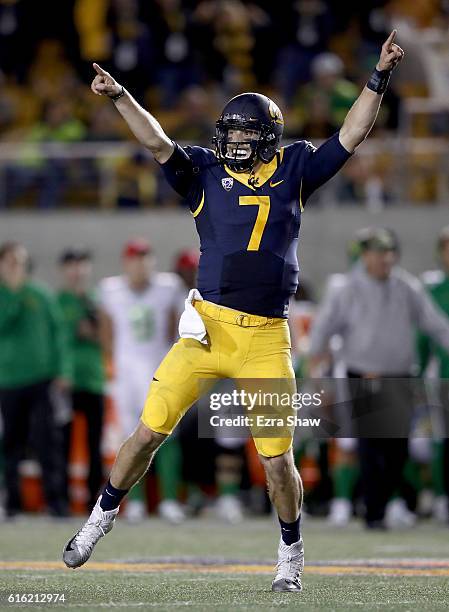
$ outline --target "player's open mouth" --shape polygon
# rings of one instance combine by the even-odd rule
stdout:
[[[228,150],[226,156],[227,158],[235,160],[235,159],[240,160],[249,158],[251,152],[250,149],[244,148],[234,148],[232,149]]]

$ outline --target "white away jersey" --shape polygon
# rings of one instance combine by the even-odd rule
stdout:
[[[114,362],[118,374],[131,368],[138,368],[143,367],[149,373],[153,373],[171,346],[171,340],[169,336],[170,316],[174,309],[178,316],[184,304],[185,291],[180,280],[177,275],[170,273],[155,273],[152,277],[148,288],[140,292],[133,291],[124,276],[111,277],[103,279],[100,284],[100,301],[102,307],[112,320],[114,341]]]

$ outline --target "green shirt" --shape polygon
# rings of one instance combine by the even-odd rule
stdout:
[[[432,271],[424,274],[422,278],[427,290],[428,290],[434,301],[445,314],[449,317],[449,276],[441,271]],[[421,368],[424,371],[431,357],[435,355],[439,364],[439,374],[440,378],[449,378],[449,353],[427,336],[421,334],[418,339],[418,345]]]
[[[28,385],[59,377],[71,379],[71,364],[60,310],[56,299],[48,289],[36,283],[28,281],[20,289],[13,291],[0,282],[0,388],[14,388]]]
[[[92,291],[82,296],[69,291],[62,290],[58,294],[58,302],[62,310],[73,363],[73,390],[88,391],[94,393],[103,393],[105,382],[105,376],[101,348],[98,340],[83,338],[78,332],[81,320],[88,320],[95,308],[95,297]]]
[[[349,81],[341,78],[336,81],[331,89],[326,89],[315,84],[310,84],[306,85],[300,90],[300,94],[296,102],[296,112],[299,112],[301,119],[301,123],[305,123],[308,117],[310,108],[317,104],[317,100],[321,101],[321,104],[328,109],[329,119],[330,124],[336,129],[341,126],[348,112],[359,95],[359,90],[357,86]]]

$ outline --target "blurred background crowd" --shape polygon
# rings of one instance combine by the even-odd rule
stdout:
[[[13,520],[24,511],[43,512],[58,518],[88,511],[95,502],[122,441],[133,431],[140,416],[153,374],[177,335],[177,323],[189,289],[195,286],[199,254],[193,247],[174,254],[170,272],[157,272],[154,248],[146,238],[132,238],[122,246],[120,274],[93,282],[96,262],[89,247],[77,245],[65,248],[54,263],[58,280],[52,291],[33,277],[30,257],[24,245],[10,241],[0,245],[0,404],[3,434],[0,438],[0,515]],[[364,517],[367,528],[410,528],[423,518],[448,523],[449,463],[449,390],[449,225],[434,238],[440,267],[421,276],[426,290],[414,289],[420,300],[409,305],[395,292],[400,245],[393,231],[364,227],[347,243],[348,272],[330,274],[320,302],[316,299],[316,284],[303,280],[291,304],[290,323],[293,361],[298,380],[320,377],[364,379],[362,363],[350,364],[343,349],[347,329],[331,326],[319,351],[317,338],[323,336],[323,319],[338,320],[339,313],[332,301],[348,281],[363,278],[363,286],[359,287],[363,328],[370,337],[386,335],[377,322],[382,319],[392,343],[387,356],[380,355],[384,375],[411,380],[409,376],[441,381],[441,402],[431,395],[413,397],[400,380],[399,394],[376,396],[373,404],[347,404],[345,417],[336,421],[341,437],[318,437],[302,428],[294,440],[295,458],[305,485],[305,514],[327,516],[331,525],[343,528],[356,516]],[[175,433],[161,446],[147,476],[131,490],[122,515],[135,523],[153,512],[175,525],[192,516],[213,516],[233,524],[245,516],[271,513],[264,473],[251,437],[237,437],[225,428],[217,428],[211,437],[198,436],[211,414],[207,395],[186,413]],[[344,419],[361,424],[354,410],[374,412],[383,429],[379,435],[370,420],[364,432],[353,430],[353,437],[342,437]],[[366,292],[380,288],[385,301],[373,307],[374,327],[366,319]],[[376,340],[364,347],[361,337],[355,348],[361,360],[376,358]],[[411,344],[412,371],[400,361],[402,348]],[[336,384],[329,397],[334,410],[344,405]],[[397,415],[405,409],[410,418],[400,423],[402,434],[392,429]],[[410,327],[400,325],[413,312]],[[390,332],[391,316],[398,330]],[[355,325],[357,309],[349,315]]]
[[[447,137],[449,125],[449,5],[447,0],[369,0],[354,10],[351,4],[328,0],[292,0],[279,6],[266,0],[245,3],[240,0],[152,0],[68,0],[60,2],[21,0],[0,0],[0,206],[7,209],[76,207],[133,208],[180,205],[179,199],[167,189],[151,160],[131,139],[128,130],[110,102],[92,95],[89,86],[92,76],[91,61],[97,61],[130,90],[159,119],[169,135],[183,143],[208,145],[219,113],[228,98],[245,90],[256,90],[273,97],[285,113],[287,140],[306,137],[316,143],[336,132],[378,59],[381,44],[394,26],[399,30],[398,43],[407,49],[407,58],[394,74],[372,136],[360,155],[351,160],[326,192],[315,198],[324,206],[342,202],[360,202],[375,210],[399,201],[426,204],[444,201],[448,191]]]

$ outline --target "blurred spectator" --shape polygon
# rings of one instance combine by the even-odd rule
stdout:
[[[311,326],[316,310],[316,301],[314,298],[312,286],[307,280],[301,280],[296,293],[290,303],[289,324],[292,341],[292,356],[295,373],[298,378],[302,378],[307,370],[306,366],[310,343],[310,332]]]
[[[369,64],[370,68],[377,63],[378,51],[387,37],[391,30],[390,17],[388,7],[388,0],[372,0],[371,2],[363,3],[359,8],[358,14],[360,33],[359,43],[356,48],[356,59],[360,62],[359,65],[363,70]]]
[[[101,63],[109,59],[111,52],[111,38],[107,23],[108,11],[110,3],[109,0],[74,0],[73,7],[73,19],[78,35],[79,42],[80,58],[90,65],[93,60]]]
[[[337,201],[344,203],[362,203],[372,212],[378,212],[383,209],[384,205],[393,199],[393,195],[388,189],[386,181],[380,170],[376,164],[376,157],[365,155],[351,158],[342,170],[337,188]]]
[[[186,297],[191,288],[196,288],[196,280],[200,254],[197,249],[191,248],[193,249],[186,249],[180,252],[176,257],[174,267],[174,272],[182,279],[184,286]]]
[[[24,2],[19,0],[11,0],[8,2],[0,2],[0,68],[7,73],[15,72],[23,78],[26,64],[29,59],[27,52],[26,46],[22,44],[22,38],[26,33],[22,20],[24,16]]]
[[[6,507],[7,515],[11,517],[22,510],[20,490],[19,464],[30,441],[41,466],[44,492],[49,511],[56,516],[64,516],[67,512],[62,489],[63,465],[59,433],[56,425],[54,400],[57,393],[67,391],[70,385],[71,369],[61,315],[55,298],[43,287],[28,279],[29,254],[20,243],[8,242],[0,246],[0,403],[3,422],[5,463]]]
[[[425,371],[433,357],[436,358],[437,370],[436,374],[439,379],[439,392],[442,409],[442,429],[439,433],[443,440],[443,452],[440,459],[444,482],[446,499],[436,500],[442,508],[439,514],[448,518],[449,478],[449,351],[440,344],[427,336],[422,335],[419,340],[421,371]],[[437,244],[437,251],[441,269],[427,272],[423,276],[423,280],[435,304],[449,317],[449,225],[440,231]]]
[[[170,136],[176,141],[185,142],[194,142],[201,146],[210,146],[213,129],[213,123],[216,118],[211,112],[210,103],[207,93],[204,89],[198,86],[194,86],[185,90],[180,97],[176,115],[176,123],[171,131],[167,125]]]
[[[105,376],[99,338],[99,323],[95,293],[90,286],[92,270],[91,253],[83,247],[75,247],[64,250],[59,259],[62,278],[62,288],[57,295],[64,319],[69,347],[72,355],[73,369],[72,405],[74,410],[85,415],[87,426],[87,438],[89,453],[89,469],[87,481],[89,496],[87,503],[89,509],[95,504],[102,481],[101,441],[103,424]],[[68,467],[72,422],[64,430],[66,463]],[[66,489],[68,493],[68,473],[66,479]]]
[[[118,412],[124,438],[131,434],[142,412],[151,380],[160,362],[177,336],[178,313],[184,298],[184,291],[176,275],[168,273],[156,273],[155,268],[155,256],[148,241],[142,238],[130,240],[123,249],[123,275],[104,279],[100,284],[101,320],[103,345],[109,361],[113,364],[115,375],[113,386],[113,399]],[[174,437],[164,443],[156,454],[155,467],[159,480],[162,501],[159,506],[161,516],[174,523],[184,520],[184,512],[177,499],[181,475],[181,459],[178,439]],[[131,490],[124,516],[134,521],[141,520],[145,514],[143,480]]]
[[[399,72],[399,79],[402,91],[410,96],[429,96],[442,100],[447,100],[447,87],[448,79],[447,75],[448,57],[447,49],[448,41],[448,17],[449,12],[446,0],[436,0],[432,2],[392,2],[389,8],[391,23],[400,32],[400,44],[406,45],[409,61],[402,66]]]
[[[204,71],[208,77],[223,84],[226,96],[238,94],[243,90],[253,89],[255,85],[255,76],[254,55],[256,48],[256,33],[258,29],[266,26],[269,22],[268,15],[254,3],[244,3],[240,0],[203,0],[196,8],[193,16],[195,27],[196,44]],[[268,81],[266,64],[263,68],[264,81]],[[266,48],[264,54],[269,54]]]
[[[125,135],[123,128],[123,123],[120,119],[120,117],[112,103],[104,103],[103,102],[89,109],[91,111],[88,117],[88,129],[87,138],[91,141],[116,141]],[[84,103],[88,104],[87,99]]]
[[[332,486],[332,497],[330,501],[327,521],[332,527],[343,528],[349,524],[353,514],[353,506],[354,494],[359,477],[359,466],[357,450],[357,439],[353,438],[338,437],[332,443],[334,458],[331,472]],[[322,374],[344,379],[347,375],[347,370],[342,352],[342,339],[340,335],[335,335],[329,340],[330,356],[329,368]],[[345,285],[346,279],[345,274],[339,273],[332,273],[327,280],[323,301],[327,301],[329,292],[338,291]],[[360,259],[360,241],[356,238],[347,243],[347,251],[348,269],[352,268]],[[347,399],[347,390],[344,384],[337,383],[334,398],[342,408],[340,418],[348,420],[349,415],[345,414],[344,406]]]
[[[366,510],[366,526],[372,528],[382,528],[387,503],[400,486],[407,454],[407,445],[413,405],[410,386],[405,382],[413,373],[417,358],[414,344],[415,328],[422,329],[438,343],[449,349],[449,319],[435,308],[418,281],[399,268],[394,267],[397,262],[399,245],[393,233],[383,229],[368,228],[359,233],[361,261],[349,272],[339,290],[332,291],[321,306],[312,328],[310,353],[313,359],[312,371],[322,360],[332,334],[339,334],[342,339],[342,357],[345,363],[348,378],[359,381],[358,393],[353,403],[352,423],[359,442],[360,464]],[[411,523],[412,518],[399,499],[395,506],[395,521]],[[378,391],[366,396],[371,384],[365,381],[378,380]],[[393,385],[385,383],[388,378],[397,379]]]
[[[151,3],[142,3],[142,19],[151,27],[151,37],[153,53],[152,85],[156,87],[158,91],[159,103],[166,108],[173,108],[183,90],[200,82],[200,74],[198,63],[194,55],[195,37],[191,29],[191,12],[182,0],[157,0]]]
[[[42,120],[33,125],[28,135],[27,140],[31,142],[74,142],[82,140],[86,134],[86,129],[82,122],[78,120],[74,114],[73,103],[68,97],[62,97],[60,96],[45,105],[43,112]]]
[[[6,201],[9,207],[28,187],[38,186],[38,193],[37,200],[39,208],[53,208],[58,205],[70,171],[76,170],[76,166],[68,164],[64,158],[47,156],[40,151],[39,143],[54,142],[66,143],[82,140],[86,134],[86,130],[83,124],[73,116],[73,109],[70,102],[67,98],[58,98],[47,104],[44,110],[42,120],[35,123],[28,131],[21,158],[6,168]]]
[[[359,91],[356,85],[344,78],[344,66],[342,61],[337,55],[330,53],[322,53],[313,59],[311,67],[312,81],[301,89],[295,101],[293,111],[297,113],[297,121],[293,125],[299,124],[301,133],[311,138],[327,138],[337,131],[343,123],[347,113],[358,96]]]
[[[68,41],[60,41],[53,39],[47,39],[40,40],[32,59],[32,62],[30,66],[28,79],[31,90],[36,93],[42,102],[47,103],[60,98],[63,96],[74,101],[79,93],[79,84],[75,67],[67,57]]]
[[[142,99],[145,90],[153,80],[157,64],[155,33],[155,24],[151,23],[152,30],[139,18],[139,2],[135,0],[111,0],[108,20],[111,30],[111,40],[112,64],[122,80],[136,95],[138,99]]]
[[[138,151],[131,157],[120,160],[116,167],[115,182],[111,182],[109,191],[114,203],[118,208],[129,209],[139,208],[151,203],[155,203],[157,199],[157,179],[154,164],[151,158],[146,151]]]
[[[333,29],[333,17],[329,4],[323,0],[298,0],[277,12],[278,16],[277,25],[281,34],[281,44],[286,45],[280,50],[277,69],[279,88],[283,97],[289,105],[299,85],[306,83],[312,78],[311,65],[314,58],[327,49],[329,39]]]
[[[422,45],[423,58],[427,77],[430,94],[433,98],[447,102],[449,86],[449,4],[447,2],[441,2],[441,12],[434,21],[431,27],[422,32],[419,38]]]

